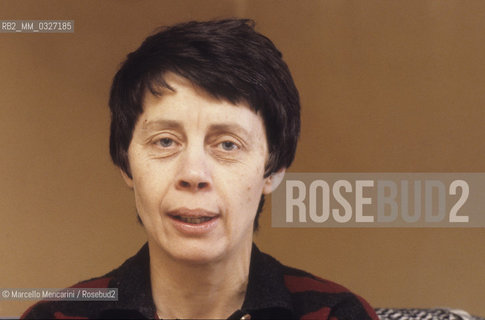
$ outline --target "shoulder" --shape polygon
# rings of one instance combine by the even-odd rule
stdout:
[[[22,314],[21,319],[88,319],[99,313],[99,309],[105,307],[98,300],[97,303],[86,301],[72,301],[63,299],[61,300],[42,300],[33,305]],[[82,294],[83,289],[92,288],[109,288],[112,277],[109,277],[110,273],[106,274],[106,275],[82,281],[61,291],[67,293],[63,296]]]
[[[144,298],[145,296],[148,259],[147,247],[145,245],[136,255],[128,259],[119,267],[101,276],[79,282],[58,292],[71,293],[71,295],[55,296],[55,300],[42,300],[29,308],[22,314],[21,319],[85,319],[96,318],[108,311],[115,310],[121,306],[125,307],[129,306],[130,297],[126,297],[127,293],[133,292],[132,288],[134,284],[140,292],[137,296]],[[118,300],[112,298],[112,288],[118,288]],[[106,289],[110,287],[110,290],[95,290],[98,289]],[[84,293],[86,298],[81,298]],[[86,290],[91,287],[93,290]],[[46,299],[45,295],[42,299]]]
[[[272,263],[278,264],[282,272],[284,284],[290,294],[294,311],[297,318],[304,319],[332,319],[339,320],[343,319],[348,320],[356,319],[360,320],[371,319],[377,320],[378,318],[374,310],[367,301],[340,284],[324,279],[302,270],[283,265],[271,256],[264,254],[268,260],[272,260]]]

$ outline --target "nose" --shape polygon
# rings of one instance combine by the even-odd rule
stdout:
[[[176,180],[176,188],[179,190],[194,192],[209,190],[212,186],[211,174],[205,152],[202,148],[197,148],[193,147],[191,148],[187,148],[180,157],[179,170],[178,176]]]

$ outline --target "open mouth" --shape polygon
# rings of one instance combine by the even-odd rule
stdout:
[[[215,218],[213,217],[195,217],[177,216],[173,216],[174,219],[181,221],[185,223],[194,224],[200,224],[211,220]]]
[[[168,215],[172,222],[172,226],[182,234],[186,236],[193,237],[204,236],[210,233],[215,229],[216,231],[220,217],[220,213],[199,208],[194,209],[182,208],[178,208],[167,212]]]

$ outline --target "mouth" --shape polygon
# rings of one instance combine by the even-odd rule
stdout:
[[[211,220],[215,218],[213,217],[196,217],[178,216],[171,216],[175,219],[181,221],[185,223],[194,224],[200,224]]]
[[[178,208],[167,213],[172,222],[172,226],[182,234],[189,237],[202,237],[211,234],[217,227],[220,223],[220,215],[219,213],[201,209],[196,209]]]
[[[202,209],[193,209],[182,208],[171,211],[167,214],[173,219],[184,223],[196,225],[205,223],[210,221],[218,217],[218,214],[213,212]]]

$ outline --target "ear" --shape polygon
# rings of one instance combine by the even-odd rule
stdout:
[[[279,186],[283,179],[286,169],[287,168],[283,168],[278,171],[270,175],[269,177],[265,178],[264,186],[263,187],[263,194],[269,194],[271,193]]]
[[[133,179],[130,177],[128,175],[125,171],[120,168],[121,175],[123,179],[130,189],[133,189]]]

